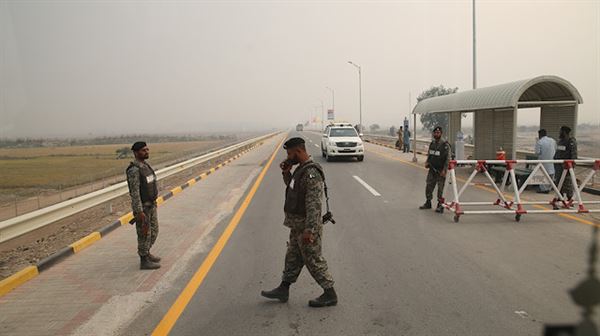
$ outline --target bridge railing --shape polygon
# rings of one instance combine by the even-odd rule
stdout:
[[[99,190],[65,201],[0,222],[0,243],[11,239],[82,211],[106,202],[126,194],[128,190],[127,182],[121,182]],[[274,132],[263,136],[257,137],[228,146],[168,167],[156,171],[157,179],[161,180],[181,172],[197,165],[203,163],[278,134],[278,132]]]

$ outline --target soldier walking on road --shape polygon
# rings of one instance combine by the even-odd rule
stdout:
[[[444,209],[442,205],[443,201],[443,192],[445,184],[446,174],[451,152],[449,142],[441,140],[442,132],[442,128],[438,126],[434,128],[433,133],[434,140],[430,143],[425,167],[429,169],[426,182],[426,202],[419,209],[431,209],[432,207],[431,201],[433,196],[433,191],[437,184],[437,195],[438,203],[435,211],[442,214]]]
[[[272,299],[278,299],[282,302],[287,302],[289,295],[289,286],[296,281],[303,267],[306,266],[311,275],[324,290],[323,294],[317,298],[309,301],[309,306],[314,307],[333,306],[337,304],[337,296],[334,287],[334,282],[328,270],[328,265],[322,254],[322,233],[323,229],[322,208],[322,199],[324,187],[324,173],[320,165],[312,161],[305,147],[305,141],[301,138],[290,138],[282,147],[287,150],[287,160],[280,164],[286,189],[286,193],[284,210],[285,214],[284,226],[290,228],[290,234],[285,259],[285,264],[281,284],[276,288],[270,291],[262,291],[260,295]],[[299,164],[292,174],[291,169],[295,164]]]
[[[578,158],[577,149],[577,142],[575,138],[570,136],[571,130],[568,126],[562,126],[560,129],[559,140],[557,144],[554,159],[561,160],[565,160],[569,159],[574,160]],[[560,189],[561,194],[566,195],[567,200],[572,200],[573,194],[573,186],[569,172],[567,171],[561,190]],[[554,164],[555,172],[555,176],[557,185],[559,184],[564,168],[564,164]],[[558,209],[555,205],[555,210]]]
[[[131,162],[126,172],[129,191],[136,228],[138,244],[138,252],[141,261],[140,265],[140,269],[156,269],[160,268],[160,258],[149,253],[156,240],[158,233],[158,229],[157,206],[156,201],[158,194],[156,175],[154,171],[146,161],[149,157],[149,150],[145,142],[135,142],[131,148],[135,157],[135,161]]]

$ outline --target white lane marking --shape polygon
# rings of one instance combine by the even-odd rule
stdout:
[[[521,318],[526,319],[529,317],[528,313],[524,311],[515,311],[515,313],[521,317]]]
[[[375,196],[381,196],[381,194],[379,193],[373,188],[360,178],[357,176],[353,176],[354,180],[355,179],[362,185],[370,192]]]
[[[316,148],[317,147],[318,149],[319,145],[315,144],[314,144]]]

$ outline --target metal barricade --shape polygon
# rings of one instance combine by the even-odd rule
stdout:
[[[454,212],[454,221],[458,222],[462,214],[515,214],[515,220],[520,221],[522,215],[538,213],[581,213],[600,212],[600,209],[591,209],[587,206],[594,204],[600,204],[600,201],[584,201],[581,195],[584,187],[588,184],[600,167],[600,160],[596,159],[586,160],[451,160],[448,167],[448,178],[446,183],[451,185],[452,202],[441,200],[441,204],[448,210]],[[483,174],[490,183],[497,195],[497,199],[492,202],[464,202],[459,200],[477,174]],[[522,201],[522,194],[533,177],[541,171],[547,183],[551,187],[553,199],[546,201]],[[475,168],[459,191],[455,169],[458,165],[474,165]],[[527,178],[519,188],[514,168],[518,164],[536,165]],[[564,167],[557,185],[542,164],[560,164]],[[499,187],[488,171],[488,165],[497,165],[505,167],[505,171]],[[570,179],[572,185],[574,198],[568,199],[565,194],[560,193],[566,179]],[[584,178],[578,184],[574,165],[592,165],[584,173]],[[496,206],[502,209],[488,210],[464,210],[469,206]],[[526,209],[525,205],[552,205],[553,209]],[[511,200],[504,192],[509,182],[513,190]]]

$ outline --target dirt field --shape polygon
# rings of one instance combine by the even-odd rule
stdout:
[[[90,183],[114,176],[118,176],[122,179],[125,169],[132,158],[117,159],[116,151],[121,148],[129,148],[130,144],[116,144],[112,145],[57,147],[31,148],[0,148],[0,204],[4,203],[13,202],[18,199],[61,191],[71,187]],[[156,168],[160,167],[167,163],[186,158],[224,144],[224,141],[193,141],[187,142],[156,143],[150,146],[150,163]]]
[[[578,155],[582,157],[596,158],[600,158],[600,130],[587,129],[585,130],[580,130],[576,136],[578,147]],[[517,135],[517,140],[518,148],[524,150],[533,150],[537,136],[537,132],[519,132]]]
[[[122,215],[131,211],[130,198],[126,195],[111,201],[112,213],[108,211],[108,204],[103,204],[51,224],[0,245],[0,280],[9,276],[27,266],[33,264],[64,247],[101,228],[113,222]],[[237,151],[191,168],[175,176],[170,177],[160,183],[161,187],[160,193],[162,194],[171,189],[184,183],[191,178],[197,176],[245,149],[245,147]],[[134,230],[128,225],[119,229]]]

